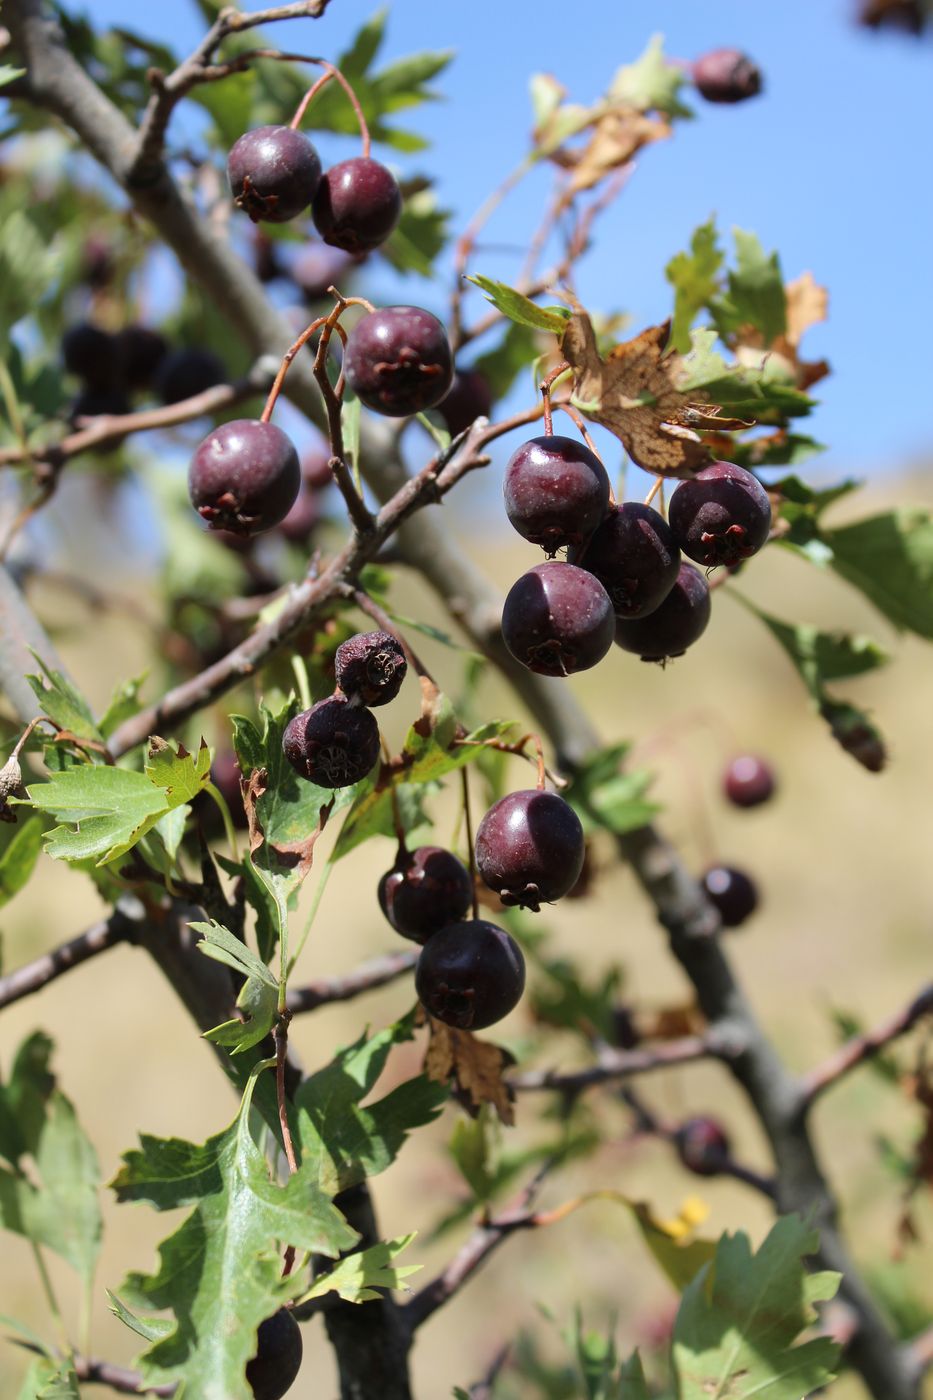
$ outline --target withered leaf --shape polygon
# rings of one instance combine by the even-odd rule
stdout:
[[[805,331],[812,325],[826,320],[828,312],[828,290],[817,283],[810,272],[806,272],[785,286],[786,307],[786,339],[794,348],[798,345]]]
[[[646,329],[633,339],[616,346],[604,360],[600,354],[592,325],[585,311],[576,310],[569,321],[560,346],[574,373],[573,403],[582,413],[607,428],[622,441],[631,459],[645,470],[662,476],[689,476],[710,460],[709,452],[696,431],[683,424],[684,410],[713,412],[712,406],[696,404],[696,391],[685,393],[677,387],[682,361],[676,353],[663,354],[670,330],[669,322]]]
[[[429,1016],[428,1020],[430,1036],[424,1062],[424,1071],[431,1080],[450,1085],[452,1091],[467,1111],[475,1117],[484,1102],[492,1104],[502,1124],[514,1124],[514,1093],[504,1080],[504,1073],[514,1062],[514,1057],[502,1047],[480,1040],[470,1032],[453,1028]]]
[[[241,780],[241,790],[248,823],[250,855],[254,853],[265,841],[264,833],[259,821],[257,811],[258,801],[267,789],[267,772],[265,768],[253,769],[245,783]]]
[[[564,197],[567,202],[577,193],[592,188],[613,172],[626,165],[639,150],[649,143],[667,138],[671,133],[671,125],[662,118],[648,116],[632,107],[624,106],[608,111],[594,123],[590,139],[581,150],[572,152],[563,147],[556,158],[562,166],[572,166],[572,175]]]
[[[683,1005],[659,1008],[652,1010],[639,1010],[635,1016],[636,1028],[640,1038],[645,1039],[667,1041],[687,1036],[703,1034],[707,1027],[707,1022],[696,1003],[691,1002]]]

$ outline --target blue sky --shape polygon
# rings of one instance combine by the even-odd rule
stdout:
[[[425,156],[393,158],[402,170],[438,172],[440,198],[463,218],[468,216],[525,151],[530,112],[526,83],[532,71],[554,72],[578,101],[593,100],[617,68],[637,55],[654,32],[664,32],[668,53],[688,58],[725,43],[744,49],[758,60],[767,78],[764,96],[734,109],[696,102],[697,121],[678,125],[674,140],[644,152],[634,178],[607,219],[578,279],[584,302],[628,310],[634,331],[666,316],[671,303],[662,268],[698,224],[714,213],[723,231],[735,225],[756,231],[766,247],[779,249],[787,278],[808,269],[831,290],[830,322],[808,333],[807,357],[829,357],[835,374],[817,388],[822,404],[806,428],[829,447],[825,467],[861,471],[901,466],[933,451],[924,327],[933,322],[933,188],[928,144],[933,130],[933,44],[897,35],[873,35],[852,23],[854,0],[814,0],[793,6],[753,4],[743,0],[586,0],[574,7],[555,0],[455,3],[432,0],[396,0],[391,6],[385,58],[424,48],[455,48],[458,56],[441,81],[446,101],[417,110],[409,120],[434,143]],[[334,56],[375,7],[360,0],[333,0],[324,19],[276,26],[280,44]],[[130,23],[186,52],[204,30],[192,0],[163,0]],[[488,230],[491,243],[521,247],[533,229],[547,186],[543,173],[514,195]],[[96,23],[127,22],[126,0],[88,0],[84,9]],[[493,252],[477,259],[476,270],[507,278],[521,260]],[[417,295],[409,282],[405,295],[443,309],[445,287]],[[344,142],[320,140],[325,161],[349,153]]]

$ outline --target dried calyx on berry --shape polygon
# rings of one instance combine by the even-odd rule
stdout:
[[[506,597],[502,615],[502,636],[510,653],[530,670],[543,675],[566,676],[595,666],[608,652],[612,644],[615,622],[610,600],[601,583],[586,570],[567,563],[548,562],[533,567],[517,580]]]
[[[469,910],[473,892],[469,871],[452,852],[436,846],[423,846],[411,851],[400,849],[392,868],[381,877],[378,888],[378,898],[383,914],[394,929],[403,936],[422,943],[448,925],[462,920]]]
[[[352,636],[337,648],[335,659],[336,682],[339,688],[348,699],[370,706],[378,706],[388,703],[397,696],[407,672],[407,661],[403,648],[396,638],[386,632],[379,630]]]
[[[303,1343],[300,1328],[289,1310],[283,1308],[261,1323],[258,1329],[256,1354],[246,1365],[246,1379],[252,1390],[254,1400],[282,1400],[293,1384],[299,1373],[303,1356]]]
[[[772,526],[769,496],[755,476],[741,467],[727,462],[715,462],[681,484],[673,494],[669,509],[670,526],[681,549],[693,560],[708,567],[719,565],[733,566],[757,553],[767,540]]]
[[[315,148],[305,133],[287,126],[266,125],[244,133],[231,148],[227,164],[228,176],[235,204],[246,212],[252,220],[279,223],[293,219],[310,205],[321,179],[321,163]]]
[[[639,655],[645,661],[665,662],[681,655],[699,639],[709,622],[711,607],[708,585],[697,569],[690,564],[682,563],[674,586],[661,604],[645,617],[617,619],[614,641],[623,649]]]
[[[421,1001],[432,1017],[461,1030],[481,1030],[505,1017],[520,1000],[525,984],[525,966],[521,950],[508,933],[490,922],[473,919],[452,924],[432,935],[421,952],[415,974],[416,991]]]
[[[720,48],[704,54],[692,64],[692,76],[698,92],[709,102],[723,104],[732,104],[752,98],[761,92],[763,83],[761,71],[749,57],[740,51],[732,48]]]
[[[585,854],[585,841],[581,822],[572,808],[560,795],[538,790],[521,790],[502,797],[485,814],[477,830],[475,844],[477,868],[486,885],[497,893],[504,904],[539,911],[541,902],[550,902],[566,895],[576,883],[582,870]]]
[[[719,1123],[711,1117],[698,1116],[687,1120],[678,1128],[674,1140],[681,1161],[690,1170],[699,1175],[710,1176],[720,1173],[729,1162],[731,1151],[728,1137]]]
[[[367,407],[386,416],[403,417],[434,407],[444,398],[451,385],[453,370],[451,350],[443,326],[437,318],[422,308],[410,306],[391,306],[366,314],[350,330],[345,347],[343,365],[348,384]]]
[[[211,528],[229,531],[235,534],[252,535],[271,528],[285,519],[295,502],[302,481],[298,454],[289,437],[276,425],[258,420],[234,420],[220,426],[203,439],[196,450],[189,467],[189,494],[194,507]]]
[[[368,709],[352,705],[340,694],[320,701],[291,720],[284,731],[282,744],[285,757],[300,776],[320,786],[334,789],[352,785],[367,775],[378,760],[380,747],[378,724]]]

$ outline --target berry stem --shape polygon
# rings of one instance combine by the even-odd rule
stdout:
[[[540,735],[536,733],[532,733],[530,737],[534,743],[537,757],[537,789],[540,791],[546,791],[546,782],[547,772],[545,764],[543,746]]]
[[[319,65],[326,70],[308,90],[298,106],[290,124],[292,129],[298,129],[313,98],[332,78],[336,79],[348,96],[359,123],[362,140],[362,155],[369,158],[371,142],[369,129],[358,97],[349,81],[339,69],[319,57],[305,60]]]
[[[307,327],[285,353],[279,370],[271,387],[264,407],[260,416],[260,421],[267,423],[270,419],[276,402],[282,389],[286,375],[295,357],[311,337],[326,321],[327,317],[319,317]]]
[[[539,386],[543,402],[545,435],[552,436],[553,430],[552,413],[550,395],[552,387],[560,376],[570,369],[570,365],[565,360],[546,375]]]
[[[594,440],[587,428],[584,419],[577,409],[567,400],[557,401],[554,406],[569,416],[584,440],[587,446],[596,458],[605,466]],[[610,481],[609,496],[609,504],[614,505],[616,499]]]
[[[366,593],[360,589],[354,589],[351,596],[358,607],[376,622],[380,628],[394,638],[403,650],[407,662],[418,677],[428,682],[435,690],[439,689],[433,676],[401,632],[391,617]]]
[[[291,1175],[298,1171],[298,1167],[287,1112],[287,1102],[285,1080],[285,1071],[288,1041],[288,1026],[291,1019],[291,1012],[285,1007],[279,1014],[273,1033],[276,1055],[276,1089],[279,1121],[285,1154]],[[289,1276],[294,1263],[295,1251],[293,1246],[288,1246],[284,1255],[282,1277]]]
[[[328,290],[335,296],[336,304],[330,314],[325,318],[313,365],[313,373],[321,391],[325,406],[332,454],[329,464],[334,479],[343,497],[356,533],[360,537],[370,534],[374,527],[374,518],[366,506],[346,462],[342,428],[343,370],[339,374],[336,386],[331,384],[327,371],[327,358],[331,337],[335,329],[346,344],[346,335],[338,320],[348,305],[353,304],[357,299],[346,300],[332,287]]]
[[[471,883],[472,918],[477,921],[479,917],[479,910],[477,892],[477,880],[472,822],[470,805],[468,775],[467,768],[465,765],[461,770],[462,803],[468,853],[468,865]]]
[[[657,476],[654,483],[645,499],[644,504],[649,507],[663,487],[663,477]]]

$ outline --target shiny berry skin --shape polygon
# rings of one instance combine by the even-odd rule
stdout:
[[[334,695],[318,702],[308,710],[294,717],[287,725],[283,735],[283,754],[300,776],[319,786],[335,789],[352,785],[367,775],[379,758],[380,743],[378,724],[368,709],[351,705],[342,695]]]
[[[335,656],[336,684],[347,697],[372,707],[387,704],[397,696],[407,672],[407,662],[403,648],[395,638],[382,630],[355,635],[338,646]]]
[[[478,417],[489,417],[493,406],[493,395],[487,379],[479,370],[468,368],[455,368],[450,391],[436,408],[452,438],[469,428]]]
[[[189,468],[189,492],[192,503],[211,528],[227,530],[236,534],[252,535],[271,528],[285,519],[295,502],[302,481],[297,453],[289,437],[274,423],[243,419],[231,421],[213,430],[196,449]]]
[[[235,142],[228,156],[227,172],[235,204],[248,214],[253,222],[263,221],[281,223],[293,219],[310,205],[321,179],[321,163],[315,147],[304,133],[286,126],[269,125],[247,131]]]
[[[168,352],[168,343],[160,333],[147,327],[139,325],[129,325],[116,335],[116,348],[123,382],[131,391],[149,388]]]
[[[162,361],[157,372],[155,390],[165,405],[181,402],[227,380],[227,371],[222,361],[212,351],[195,347],[189,347],[170,352]]]
[[[593,575],[576,566],[560,562],[549,562],[535,566],[518,579],[507,595],[502,612],[502,635],[510,654],[531,670],[542,675],[565,676],[593,667],[605,656],[612,644],[615,621],[608,595]]]
[[[724,928],[735,928],[744,923],[758,907],[759,899],[757,887],[748,875],[738,869],[722,866],[714,866],[707,870],[702,878],[702,887],[707,897],[718,911]]]
[[[699,1116],[686,1120],[677,1130],[674,1140],[681,1162],[695,1174],[706,1176],[718,1175],[730,1159],[730,1145],[728,1137],[718,1122],[710,1117]]]
[[[67,371],[81,379],[88,388],[100,391],[111,389],[119,383],[120,377],[116,338],[107,331],[88,323],[79,323],[67,329],[63,335],[61,345],[63,363]]]
[[[765,761],[755,755],[739,755],[730,762],[723,776],[723,792],[728,801],[739,808],[752,808],[768,802],[774,794],[776,784],[773,770]]]
[[[421,308],[409,306],[391,306],[365,315],[350,331],[345,349],[343,365],[348,384],[366,406],[386,416],[403,417],[436,406],[449,390],[453,373],[451,352],[443,326],[431,313]]]
[[[608,476],[601,462],[585,444],[576,439],[550,434],[530,439],[518,447],[507,463],[504,479],[504,502],[509,521],[519,534],[552,556],[561,548],[580,546],[588,540],[605,516],[609,504],[610,485]]]
[[[393,867],[381,877],[378,888],[379,903],[385,917],[395,930],[405,937],[420,943],[449,925],[463,919],[471,906],[472,886],[469,871],[453,853],[436,846],[423,846],[411,852],[400,851]]]
[[[476,832],[475,851],[477,869],[487,886],[498,894],[505,905],[524,907],[537,912],[541,903],[554,901],[569,893],[581,875],[585,853],[584,833],[579,819],[571,806],[557,794],[536,790],[519,790],[500,799],[485,814]]]
[[[760,69],[748,56],[737,50],[729,48],[722,48],[705,53],[692,64],[692,74],[695,85],[701,96],[711,103],[732,104],[746,100],[759,94],[762,88],[762,75]]]
[[[674,586],[660,605],[646,616],[633,619],[620,619],[616,622],[615,641],[622,649],[639,655],[642,660],[662,662],[681,655],[699,639],[709,622],[711,607],[708,585],[697,569],[690,564],[682,563]]]
[[[754,475],[741,467],[727,462],[715,462],[678,486],[670,501],[669,522],[677,542],[688,557],[707,567],[718,565],[733,566],[757,553],[768,538],[771,526],[771,509],[767,493]]]
[[[326,244],[351,253],[361,253],[376,248],[386,240],[398,223],[402,210],[402,196],[396,179],[386,167],[369,157],[362,156],[349,159],[329,168],[322,177],[313,201],[312,214],[315,226]]]
[[[634,501],[628,501],[611,507],[582,554],[572,559],[600,580],[607,592],[617,617],[633,619],[647,615],[660,606],[676,583],[681,561],[680,550],[669,526],[662,516],[650,507]]]
[[[415,974],[416,993],[431,1016],[457,1029],[476,1031],[503,1019],[517,1004],[525,987],[525,967],[521,951],[507,932],[485,920],[468,920],[452,924],[430,936],[420,955]]]
[[[282,1400],[297,1378],[302,1363],[303,1345],[300,1328],[289,1310],[282,1308],[271,1317],[262,1322],[257,1331],[257,1353],[247,1364],[245,1374],[255,1400]]]

